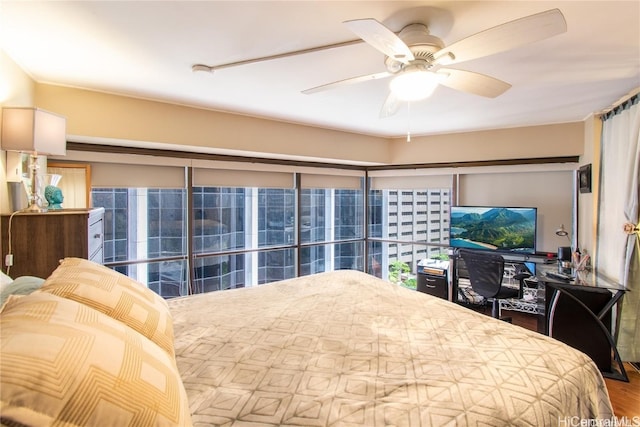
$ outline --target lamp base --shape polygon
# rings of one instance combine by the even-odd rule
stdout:
[[[23,212],[36,213],[45,213],[49,211],[47,210],[49,209],[38,206],[35,202],[28,207],[23,210]]]

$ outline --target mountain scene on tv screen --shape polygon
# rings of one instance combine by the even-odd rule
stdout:
[[[461,212],[452,218],[451,237],[456,240],[456,246],[516,251],[524,251],[531,252],[535,247],[535,209],[522,209],[494,208],[481,212],[470,208],[468,212]]]

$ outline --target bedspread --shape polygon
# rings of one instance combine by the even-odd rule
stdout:
[[[230,290],[169,300],[174,323],[176,359],[188,397],[194,425],[401,426],[481,425],[488,426],[532,426],[565,425],[569,416],[587,419],[612,417],[611,406],[603,379],[595,365],[587,356],[558,341],[532,331],[500,321],[437,298],[397,286],[358,271],[336,271],[297,278],[250,288]]]

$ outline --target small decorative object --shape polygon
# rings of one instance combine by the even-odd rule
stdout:
[[[45,193],[44,191],[45,198],[49,204],[48,209],[56,210],[62,208],[61,204],[64,198],[62,192],[60,188],[52,185],[45,186]]]
[[[591,182],[592,180],[591,164],[586,164],[588,165],[581,166],[579,170],[579,187],[581,193],[591,193],[592,189],[590,188],[592,187]]]
[[[640,224],[636,225],[632,223],[628,222],[624,224],[623,229],[624,232],[629,235],[633,234],[637,234],[640,235]]]

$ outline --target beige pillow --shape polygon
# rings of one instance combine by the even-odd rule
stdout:
[[[124,324],[83,304],[46,293],[34,293],[27,296],[10,296],[0,315],[0,329],[2,333],[2,345],[0,351],[0,412],[3,424],[38,426],[46,425],[73,426],[177,426],[192,425],[186,393],[173,358],[148,339]]]
[[[174,339],[172,318],[166,302],[163,298],[140,283],[114,270],[88,260],[79,258],[65,258],[52,274],[47,278],[40,291],[54,294],[65,298],[72,299],[96,309],[124,323],[149,338],[170,354],[174,355],[173,343]]]

